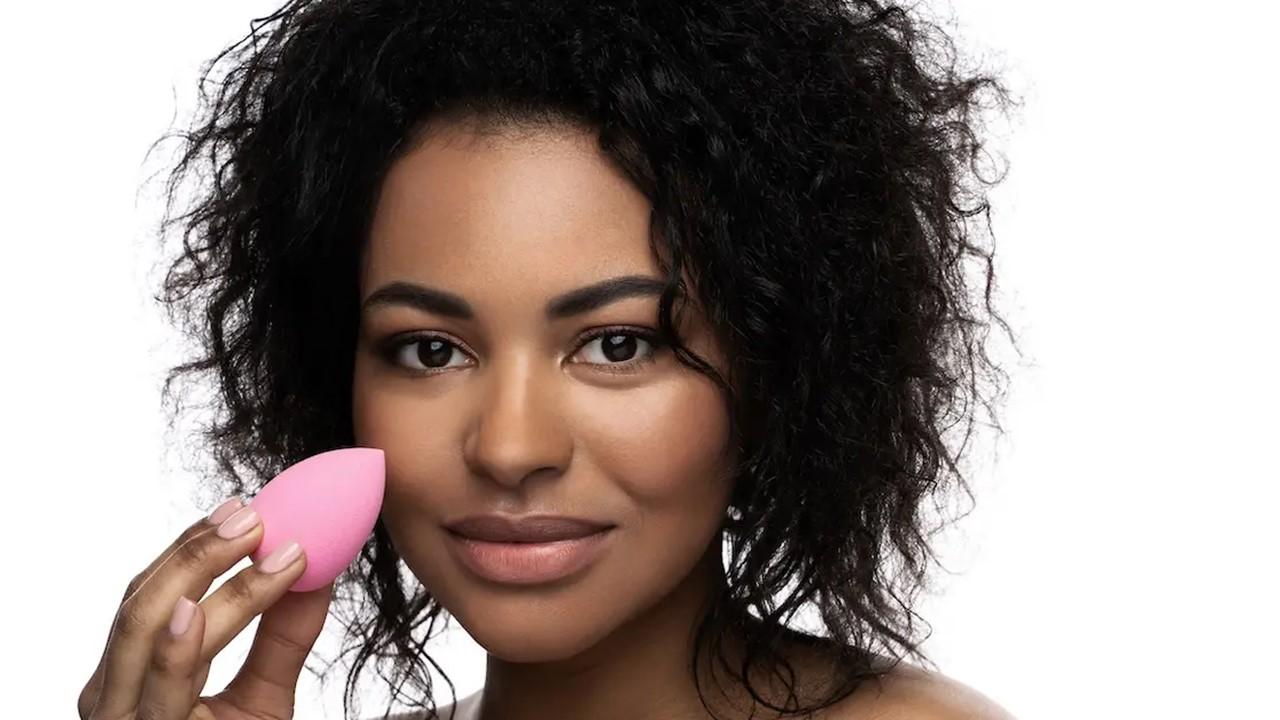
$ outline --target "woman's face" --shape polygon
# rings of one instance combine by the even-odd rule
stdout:
[[[457,296],[470,313],[445,313],[438,305],[391,301],[365,305],[355,366],[354,419],[356,444],[381,448],[386,453],[387,483],[382,518],[398,551],[416,576],[486,651],[510,661],[567,659],[693,582],[720,558],[719,531],[731,490],[727,408],[716,385],[635,333],[658,330],[657,293],[634,295],[567,314],[547,313],[557,297],[621,275],[662,280],[648,242],[650,203],[596,148],[593,134],[576,130],[550,130],[504,138],[479,138],[461,125],[443,125],[390,169],[378,199],[361,273],[362,302],[391,283],[406,283]],[[495,581],[470,571],[445,525],[469,516],[486,513],[567,515],[610,524],[593,562],[556,581],[516,584]],[[724,358],[697,304],[681,311],[679,333],[692,350],[724,373]],[[591,331],[607,328],[618,334],[586,339]]]

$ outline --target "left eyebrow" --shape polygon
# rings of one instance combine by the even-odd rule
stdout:
[[[665,281],[649,276],[629,275],[611,278],[567,292],[554,298],[546,305],[544,312],[548,319],[556,320],[587,313],[626,298],[661,295],[666,286]],[[464,298],[450,292],[406,281],[395,281],[380,288],[368,296],[362,303],[362,312],[378,305],[403,305],[443,316],[465,320],[474,319],[474,311]]]

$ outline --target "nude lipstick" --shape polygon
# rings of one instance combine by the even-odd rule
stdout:
[[[575,518],[542,515],[518,517],[491,514],[471,517],[446,526],[450,550],[458,561],[473,573],[487,580],[503,584],[528,585],[547,583],[573,575],[592,563],[606,548],[613,535],[613,525]]]

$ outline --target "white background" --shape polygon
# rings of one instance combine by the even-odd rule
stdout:
[[[1271,693],[1278,668],[1275,516],[1278,475],[1272,454],[1276,407],[1277,123],[1274,28],[1280,17],[1271,3],[957,1],[936,11],[956,18],[963,49],[1025,96],[1026,107],[1009,122],[993,125],[993,141],[1012,168],[992,197],[1001,300],[1028,357],[1007,367],[1013,375],[1003,440],[978,443],[973,468],[978,507],[942,546],[953,571],[921,609],[935,630],[926,647],[945,672],[981,690],[1023,719],[1280,717],[1280,704]],[[143,183],[164,165],[145,151],[191,104],[197,66],[274,7],[262,0],[10,4],[0,20],[0,319],[0,416],[4,454],[4,635],[0,653],[7,717],[74,718],[76,696],[95,665],[124,585],[183,527],[204,513],[183,460],[200,452],[166,431],[158,391],[164,369],[186,357],[184,345],[147,299],[156,287],[155,192]],[[441,657],[463,696],[483,682],[483,652],[460,633]],[[305,676],[299,718],[340,718],[341,677],[319,693]],[[229,679],[248,647],[248,630],[215,662],[209,692]],[[366,715],[380,710],[382,694],[367,689]]]

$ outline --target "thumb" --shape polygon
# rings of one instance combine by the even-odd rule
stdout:
[[[308,592],[288,592],[262,613],[251,648],[242,667],[218,698],[227,701],[242,711],[255,712],[272,717],[290,717],[293,709],[297,680],[313,645],[322,631],[331,601],[333,587],[333,583]]]

